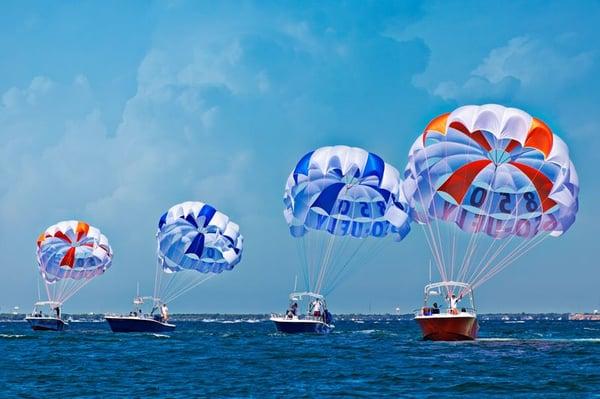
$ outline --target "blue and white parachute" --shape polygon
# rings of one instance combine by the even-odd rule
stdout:
[[[304,278],[307,289],[320,293],[330,292],[339,281],[351,260],[362,252],[361,247],[368,243],[380,243],[391,237],[400,242],[410,231],[410,219],[407,212],[408,207],[401,188],[401,181],[399,172],[377,155],[359,148],[344,146],[320,147],[304,155],[289,175],[284,192],[284,215],[292,236],[299,239],[305,262]]]
[[[225,270],[232,270],[241,260],[243,248],[243,237],[237,224],[231,221],[229,217],[207,204],[200,202],[183,202],[172,207],[159,219],[157,235],[157,251],[158,265],[164,273],[180,280],[181,284],[176,284],[168,278],[164,290],[160,288],[162,281],[157,281],[156,296],[162,296],[164,303],[182,294],[181,290],[185,291],[205,280],[212,275],[221,273]],[[181,278],[174,276],[182,274]]]

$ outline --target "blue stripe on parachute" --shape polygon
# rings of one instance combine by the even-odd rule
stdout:
[[[165,212],[161,217],[159,221],[158,228],[161,229],[165,225],[167,216],[167,212]]]
[[[187,254],[196,254],[200,259],[201,257],[203,252],[205,239],[204,234],[200,233],[198,233],[194,238],[192,242],[185,252]]]
[[[363,172],[363,177],[376,176],[381,182],[385,167],[385,163],[382,158],[373,153],[369,153],[367,161],[365,165],[365,168]]]
[[[387,190],[373,187],[384,199],[384,200],[386,203],[388,202],[391,195],[391,192]]]
[[[194,218],[193,214],[188,214],[184,219],[194,226],[196,228],[198,228],[198,225],[195,218]]]
[[[346,183],[334,183],[321,192],[319,196],[312,205],[311,208],[316,207],[324,210],[327,214],[331,214],[331,212],[338,197],[339,193],[344,187]]]
[[[197,218],[199,219],[201,216],[205,216],[203,227],[206,227],[213,217],[216,212],[216,209],[209,205],[204,205],[200,210]]]
[[[295,183],[298,183],[297,178],[298,174],[308,175],[308,171],[310,163],[310,160],[314,152],[313,150],[302,157],[303,158],[299,161],[294,170],[293,175]]]

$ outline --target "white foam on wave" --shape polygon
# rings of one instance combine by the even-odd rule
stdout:
[[[154,333],[152,334],[154,337],[161,338],[170,338],[170,336],[169,335]]]
[[[362,330],[354,331],[354,333],[361,334],[371,334],[376,332],[378,330],[372,329],[368,329],[366,330]]]
[[[18,334],[0,334],[0,338],[21,338],[26,337],[26,335]]]

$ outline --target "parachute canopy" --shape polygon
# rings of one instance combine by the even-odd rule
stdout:
[[[378,251],[374,244],[386,243],[385,237],[392,237],[399,242],[410,232],[410,219],[407,213],[407,204],[400,188],[401,182],[399,172],[377,155],[358,148],[344,146],[320,147],[303,156],[290,174],[284,190],[284,215],[292,236],[296,238],[304,265],[303,272],[306,288],[316,293],[329,293],[339,282],[350,263],[358,256],[363,261],[371,260]]]
[[[240,233],[238,225],[230,221],[228,217],[211,206],[200,202],[185,202],[171,207],[160,219],[157,233],[159,262],[165,272],[172,273],[187,270],[192,270],[203,273],[220,273],[225,270],[231,270],[240,262],[243,248],[243,237]]]
[[[400,181],[399,172],[376,155],[359,148],[343,146],[321,147],[305,155],[298,163],[288,178],[284,193],[285,217],[293,236],[300,237],[312,230],[320,230],[335,235],[358,238],[394,236],[400,241],[410,230],[405,200],[400,190]]]
[[[71,220],[58,223],[49,227],[37,238],[37,257],[40,273],[47,286],[49,299],[58,302],[63,302],[71,296],[86,283],[95,277],[104,273],[112,264],[113,252],[106,237],[96,228],[82,221]],[[48,285],[54,285],[51,291]]]
[[[443,270],[450,262],[453,272],[456,252],[453,242],[454,238],[442,238],[444,232],[437,227],[437,222],[451,223],[470,236],[481,233],[494,239],[513,238],[526,239],[521,247],[509,253],[507,258],[494,267],[489,263],[498,258],[496,249],[487,248],[481,268],[497,272],[531,247],[526,242],[538,236],[561,235],[573,224],[578,208],[579,183],[575,168],[569,157],[568,147],[545,123],[521,110],[492,104],[480,106],[463,106],[450,113],[441,115],[432,120],[410,149],[408,165],[405,170],[403,190],[410,204],[413,218],[420,224],[435,226],[425,228],[437,264]],[[472,267],[473,257],[478,240],[470,237],[464,263],[457,270]],[[479,279],[486,275],[482,269],[472,275]],[[444,256],[444,248],[451,248],[452,255]]]
[[[573,224],[578,207],[578,179],[574,166],[570,160],[566,144],[550,130],[546,124],[520,110],[496,105],[464,106],[449,114],[441,115],[432,121],[410,150],[409,161],[405,174],[407,194],[412,198],[417,220],[425,223],[431,218],[454,222],[459,228],[469,232],[483,232],[497,238],[513,235],[531,237],[544,230],[559,236]]]

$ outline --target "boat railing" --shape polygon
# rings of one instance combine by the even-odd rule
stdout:
[[[473,308],[462,307],[452,308],[441,308],[425,307],[421,307],[423,308],[415,309],[413,312],[415,316],[430,316],[438,314],[443,315],[456,315],[467,314],[476,315],[476,310]]]

